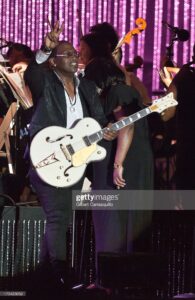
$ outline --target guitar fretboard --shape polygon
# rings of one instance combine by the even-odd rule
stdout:
[[[144,117],[152,113],[152,112],[149,107],[146,108],[125,118],[115,123],[111,126],[111,130],[119,131],[121,129],[129,125],[130,125]],[[103,137],[104,132],[108,129],[107,128],[103,128],[103,129],[89,136],[88,137],[89,140],[91,144],[96,142],[100,141]]]

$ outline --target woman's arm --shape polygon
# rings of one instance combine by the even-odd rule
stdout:
[[[165,110],[161,115],[162,120],[166,122],[167,121],[174,117],[176,112],[176,106],[172,107],[171,107]],[[177,91],[176,87],[173,82],[172,82],[167,91],[169,94],[169,92],[173,92],[174,98],[175,99],[177,100]]]
[[[134,125],[130,125],[120,130],[117,139],[117,147],[115,155],[114,169],[113,174],[113,181],[117,188],[120,188],[125,186],[125,180],[123,177],[123,172],[124,168],[123,164],[125,160],[126,156],[131,144],[133,137],[134,129]],[[117,121],[125,118],[125,113],[121,106],[118,106],[114,111],[114,115]]]

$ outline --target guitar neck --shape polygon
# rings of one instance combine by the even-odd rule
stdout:
[[[132,124],[137,121],[152,113],[153,111],[149,108],[151,107],[148,107],[144,109],[125,118],[113,124],[112,125],[110,129],[116,131],[118,131],[127,126]],[[107,128],[103,128],[103,129],[89,136],[88,137],[89,141],[91,144],[99,141],[102,139],[103,139],[104,132],[106,132]]]

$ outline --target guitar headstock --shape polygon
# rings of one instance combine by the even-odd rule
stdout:
[[[178,103],[173,97],[173,94],[172,92],[163,97],[158,99],[154,100],[152,105],[149,107],[152,112],[156,112],[160,113],[167,109],[168,108],[173,107],[179,104]]]

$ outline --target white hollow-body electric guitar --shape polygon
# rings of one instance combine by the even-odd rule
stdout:
[[[87,164],[93,161],[98,161],[104,159],[106,155],[106,150],[97,144],[103,137],[104,132],[108,128],[101,128],[98,122],[91,118],[85,118],[77,122],[75,127],[71,129],[67,129],[57,126],[51,126],[44,129],[37,133],[31,142],[30,153],[31,160],[34,167],[40,178],[46,183],[55,187],[68,187],[73,185],[79,181],[83,175],[86,168]],[[111,125],[111,129],[117,131],[137,121],[154,112],[160,113],[170,107],[177,105],[177,101],[173,98],[173,94],[169,93],[168,95],[154,101],[152,105],[145,108],[140,111],[129,116]]]

